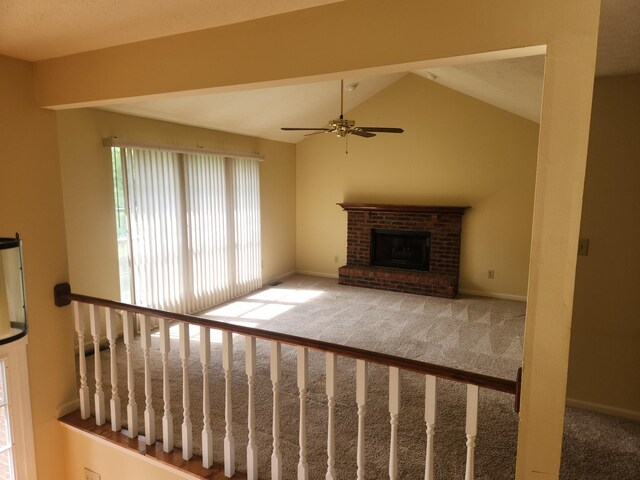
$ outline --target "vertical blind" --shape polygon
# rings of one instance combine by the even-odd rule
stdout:
[[[125,181],[126,206],[128,223],[133,301],[141,305],[183,313],[193,313],[261,287],[260,211],[259,196],[259,168],[257,159],[205,154],[187,154],[150,149],[120,148]]]

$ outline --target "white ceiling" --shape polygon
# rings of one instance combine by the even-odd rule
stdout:
[[[103,108],[111,111],[241,134],[293,143],[301,140],[306,132],[281,131],[279,127],[323,127],[329,120],[338,118],[340,111],[340,80],[317,83],[229,92],[176,97],[110,106]],[[345,85],[358,81],[358,88],[350,93],[346,91],[344,99],[345,106],[344,111],[348,111],[399,79],[405,73],[398,73],[381,76],[345,79]]]
[[[338,0],[173,0],[1,0],[0,5],[0,54],[33,61],[238,22],[334,2]],[[111,106],[110,110],[136,115],[266,138],[295,142],[303,138],[302,134],[279,131],[280,126],[322,126],[339,114],[339,81],[236,92],[170,98]],[[437,68],[414,72],[442,84],[537,122],[539,116],[543,70],[541,57],[523,58]],[[602,6],[596,75],[616,75],[640,72],[640,0],[602,0]],[[391,84],[406,72],[380,77],[346,79],[360,82],[359,88],[345,98],[345,111],[349,110]]]
[[[338,117],[340,112],[340,80],[231,92],[185,96],[108,106],[103,109],[115,112],[281,141],[294,143],[302,140],[307,132],[282,131],[280,127],[325,127],[329,121]],[[544,63],[544,56],[539,56],[525,57],[435,68],[412,72],[448,87],[539,123]],[[396,81],[409,72],[403,71],[393,74],[345,79],[345,87],[357,81],[358,87],[353,91],[344,91],[344,109],[347,119],[350,110]],[[379,126],[389,126],[381,119]]]
[[[602,0],[597,56],[596,75],[600,76],[621,75],[635,73],[640,73],[640,0]]]
[[[533,56],[437,68],[432,68],[414,72],[443,85],[530,120],[539,123],[541,104],[544,69],[544,55]]]

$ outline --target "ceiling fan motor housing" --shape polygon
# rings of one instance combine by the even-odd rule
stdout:
[[[346,119],[337,119],[330,121],[329,126],[334,130],[338,137],[346,137],[352,127],[353,128],[355,125],[355,121]]]

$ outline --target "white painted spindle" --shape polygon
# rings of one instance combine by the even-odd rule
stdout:
[[[280,381],[282,376],[281,359],[281,343],[272,341],[270,345],[270,375],[272,384],[273,396],[273,419],[272,423],[273,445],[273,449],[271,457],[271,476],[272,480],[282,480],[282,457],[280,445]]]
[[[365,476],[365,423],[368,383],[368,365],[366,361],[362,360],[356,360],[356,401],[358,408],[358,429],[357,452],[357,480],[364,480]]]
[[[105,407],[104,394],[102,386],[102,373],[100,351],[100,344],[101,326],[99,312],[99,307],[96,305],[89,305],[91,334],[93,338],[94,350],[95,382],[95,392],[94,396],[95,410],[95,417],[96,425],[103,425],[105,422]]]
[[[326,355],[326,391],[328,406],[327,448],[327,467],[325,480],[335,480],[336,476],[335,467],[335,399],[337,383],[336,372],[337,374],[337,358],[335,354],[328,352]]]
[[[138,419],[137,404],[135,400],[135,378],[133,366],[132,351],[132,347],[134,340],[134,324],[133,315],[129,312],[123,311],[123,334],[127,360],[127,383],[128,395],[127,414],[128,438],[134,438],[138,436]]]
[[[225,378],[225,424],[224,453],[225,475],[229,477],[233,476],[235,472],[235,443],[232,426],[232,377],[233,355],[233,337],[231,332],[222,332],[223,362],[223,367]]]
[[[246,336],[245,341],[246,367],[246,372],[248,384],[248,433],[247,456],[247,480],[258,480],[258,463],[257,446],[255,440],[255,415],[254,392],[254,378],[256,371],[256,341],[255,337]]]
[[[189,323],[180,323],[179,327],[180,357],[182,365],[183,381],[183,412],[182,435],[182,453],[184,461],[192,458],[193,452],[192,423],[190,417],[190,402],[189,379],[188,361],[190,353]]]
[[[111,423],[112,431],[116,432],[121,429],[121,405],[118,388],[117,362],[116,349],[117,329],[116,312],[109,308],[105,310],[106,318],[106,329],[110,352],[110,361],[111,395],[110,403]]]
[[[209,376],[210,350],[210,330],[206,327],[200,327],[200,360],[202,368],[203,384],[203,419],[202,442],[202,463],[205,468],[210,468],[213,463],[213,436],[211,427],[210,408]]]
[[[400,372],[398,368],[394,367],[389,367],[389,407],[391,431],[390,438],[389,480],[397,480],[397,472],[398,468],[397,461],[398,422],[400,406]]]
[[[170,350],[170,339],[169,332],[170,322],[164,318],[159,319],[160,343],[160,350],[162,359],[163,373],[163,393],[164,411],[162,420],[163,438],[163,452],[172,452],[174,445],[173,416],[172,415],[170,397],[170,385],[168,361]]]
[[[466,465],[465,480],[472,480],[474,477],[474,460],[475,444],[477,432],[478,408],[478,400],[479,390],[478,386],[472,385],[467,385],[467,400],[466,423],[467,452]]]
[[[299,461],[297,469],[297,476],[298,480],[308,480],[308,470],[306,444],[306,394],[308,386],[308,350],[303,347],[297,347],[297,384],[299,391],[300,410],[299,427]]]
[[[434,476],[434,441],[435,433],[436,411],[436,401],[437,387],[436,376],[426,375],[425,396],[425,419],[427,439],[425,470],[425,480],[433,480]]]
[[[145,427],[145,444],[152,445],[156,442],[155,427],[155,413],[152,404],[152,389],[150,361],[151,335],[150,337],[151,320],[148,316],[142,315],[140,320],[141,336],[141,343],[143,351],[144,365],[145,397],[144,423]]]
[[[80,401],[81,419],[87,419],[90,415],[90,409],[89,390],[87,380],[86,364],[84,338],[85,334],[85,324],[84,319],[80,311],[80,304],[74,300],[73,305],[73,311],[76,331],[78,339],[78,355],[80,380],[79,397]]]

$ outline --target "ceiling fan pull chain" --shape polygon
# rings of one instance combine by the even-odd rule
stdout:
[[[349,136],[348,133],[345,137],[345,154],[349,155],[348,154],[348,140]]]

